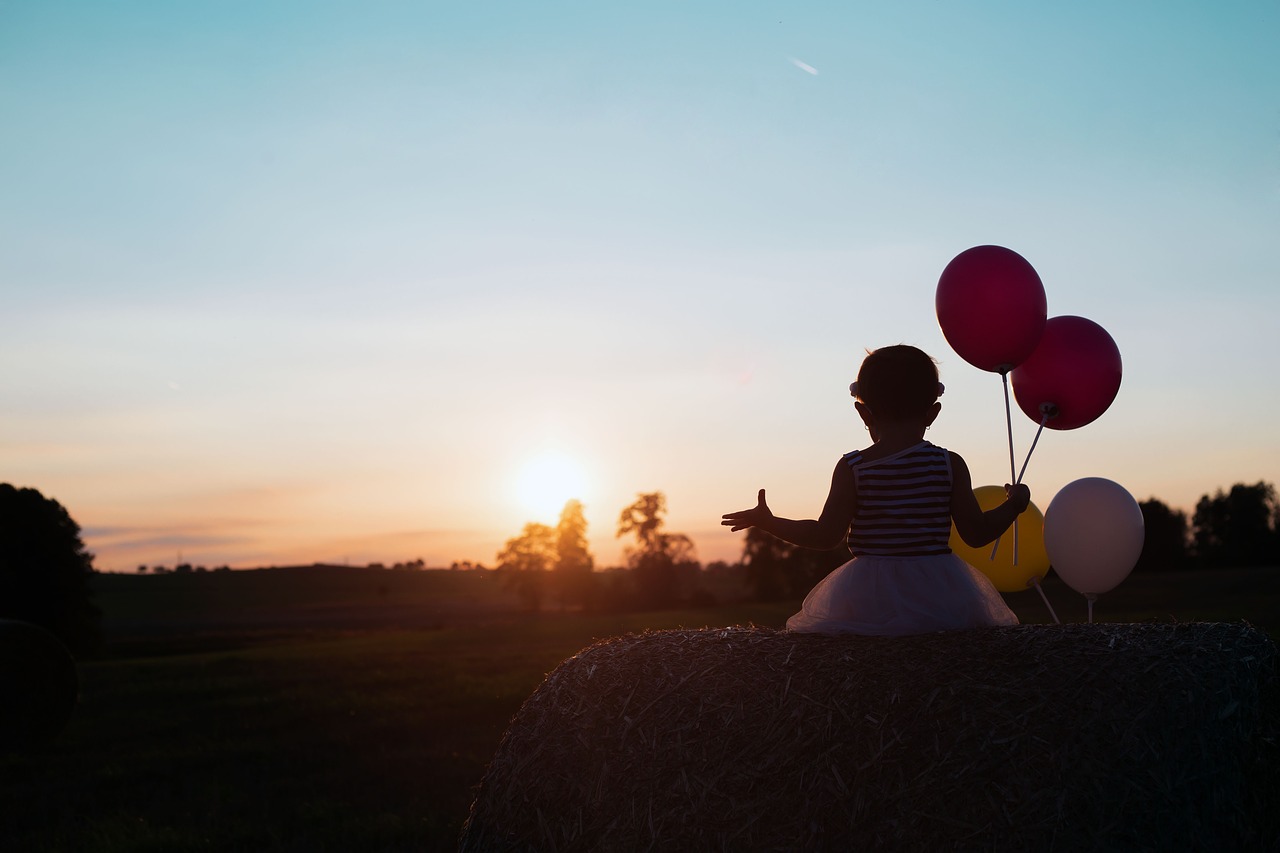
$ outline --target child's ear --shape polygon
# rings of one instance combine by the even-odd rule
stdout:
[[[864,423],[869,427],[872,425],[874,418],[870,408],[860,401],[855,401],[855,407]]]
[[[927,420],[926,425],[932,425],[940,413],[942,406],[941,402],[937,401],[932,406]]]

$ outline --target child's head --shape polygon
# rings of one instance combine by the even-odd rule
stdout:
[[[862,364],[857,377],[856,397],[878,417],[885,420],[898,421],[929,418],[932,407],[941,393],[938,370],[934,360],[918,348],[907,345],[893,345],[870,351]]]

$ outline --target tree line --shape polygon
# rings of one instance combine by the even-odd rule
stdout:
[[[753,527],[746,532],[741,560],[736,565],[719,562],[701,566],[689,536],[664,531],[666,500],[662,492],[643,493],[619,515],[616,536],[633,536],[636,542],[625,550],[626,564],[622,578],[618,572],[593,572],[593,560],[586,548],[586,524],[579,501],[568,501],[556,527],[530,523],[497,554],[497,565],[530,608],[537,609],[548,603],[591,609],[644,609],[709,602],[712,596],[700,581],[708,572],[732,576],[743,593],[756,600],[767,601],[802,597],[816,582],[849,558],[845,547],[823,552],[795,547]],[[1280,506],[1274,485],[1262,481],[1253,485],[1239,484],[1200,498],[1191,517],[1153,497],[1139,503],[1145,523],[1144,547],[1134,571],[1173,571],[1195,568],[1280,566]]]
[[[1173,570],[1196,568],[1272,566],[1280,565],[1280,509],[1275,486],[1261,481],[1252,485],[1238,483],[1225,491],[1221,489],[1200,498],[1189,520],[1185,512],[1173,509],[1154,497],[1140,503],[1145,525],[1144,547],[1135,570]]]
[[[587,525],[580,501],[567,501],[556,526],[529,523],[497,553],[498,570],[527,606],[535,610],[549,605],[590,610],[629,610],[706,605],[716,600],[711,588],[730,589],[758,601],[801,597],[822,577],[849,557],[844,547],[824,552],[796,548],[754,528],[747,531],[740,562],[700,564],[693,541],[686,535],[666,530],[667,500],[662,492],[642,493],[619,514],[615,536],[628,539],[623,567],[598,570],[587,544]],[[89,580],[95,569],[76,522],[62,505],[34,489],[0,484],[0,618],[31,622],[52,631],[75,654],[91,653],[99,644],[101,615],[92,600]],[[1195,568],[1280,566],[1280,502],[1273,484],[1241,484],[1201,497],[1190,516],[1153,498],[1140,503],[1145,525],[1145,544],[1135,571],[1172,571]],[[203,571],[184,563],[173,570],[152,566],[151,573]],[[419,559],[392,568],[419,571],[426,565]],[[455,563],[454,569],[482,569],[478,564]]]
[[[698,585],[700,566],[693,541],[686,535],[665,530],[666,498],[662,492],[640,493],[634,502],[622,510],[617,523],[616,537],[634,537],[634,543],[624,547],[625,569],[597,571],[586,541],[587,526],[581,501],[568,500],[555,527],[533,522],[526,524],[520,535],[508,540],[496,556],[497,570],[505,574],[508,582],[530,609],[539,609],[546,603],[591,610],[652,609],[707,601],[708,593]]]

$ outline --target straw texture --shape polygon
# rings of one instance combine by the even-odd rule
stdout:
[[[1012,850],[1280,849],[1280,777],[1276,646],[1266,635],[1242,623],[1009,626],[895,638],[794,634],[755,627],[651,632],[601,641],[562,663],[526,701],[511,723],[482,781],[459,843],[463,851],[800,850],[900,849]]]

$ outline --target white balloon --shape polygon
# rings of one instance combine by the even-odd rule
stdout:
[[[1062,488],[1052,500],[1044,514],[1044,544],[1053,569],[1071,588],[1087,596],[1100,594],[1112,590],[1128,576],[1139,558],[1144,543],[1144,524],[1140,506],[1128,491],[1118,484],[1105,478],[1091,477],[1073,481]]]

